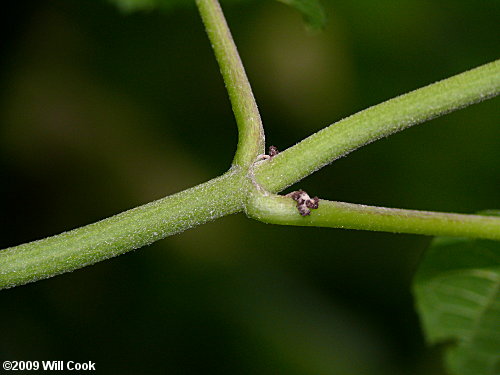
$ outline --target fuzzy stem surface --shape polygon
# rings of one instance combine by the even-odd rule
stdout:
[[[500,91],[500,59],[400,96],[364,110],[342,120],[321,130],[279,154],[271,161],[261,164],[255,168],[255,176],[259,184],[269,191],[278,192],[309,175],[335,160],[365,145],[404,129],[469,105],[498,95]]]
[[[346,203],[321,201],[320,209],[308,218],[298,217],[292,200],[281,197],[264,202],[259,195],[252,192],[257,184],[264,191],[278,192],[334,160],[368,143],[429,119],[496,95],[500,89],[500,62],[496,61],[375,106],[341,121],[313,135],[270,160],[254,165],[257,155],[263,153],[264,137],[260,118],[250,86],[220,7],[216,0],[197,0],[198,7],[212,44],[224,78],[238,126],[239,134],[238,148],[231,169],[222,176],[195,187],[122,213],[107,219],[45,239],[13,247],[0,251],[0,289],[23,284],[80,268],[143,246],[225,215],[246,210],[250,216],[262,220],[287,221],[287,225],[316,225],[319,217],[327,226],[411,233],[486,237],[482,231],[498,233],[498,222],[490,218],[471,218],[467,215],[431,213],[352,205]],[[282,216],[284,207],[296,214],[293,218],[289,215]],[[277,205],[283,199],[288,200]]]
[[[223,77],[237,123],[239,136],[237,150],[232,163],[244,167],[248,167],[254,162],[257,155],[264,153],[264,132],[260,116],[254,96],[243,65],[218,0],[197,0],[196,2],[207,33],[211,43]]]
[[[241,211],[245,191],[234,187],[244,186],[245,180],[244,175],[235,168],[224,175],[187,190],[127,211],[95,223],[40,240],[5,249],[0,251],[0,289],[6,288],[50,277],[95,263],[150,244],[158,240],[226,215]]]
[[[298,213],[296,202],[288,197],[254,191],[251,204],[247,205],[246,211],[248,216],[263,222],[273,224],[301,226],[308,226],[353,229],[437,236],[452,236],[500,240],[500,217],[436,212],[388,208],[324,200],[319,200],[319,207],[311,211],[310,216],[302,216]]]

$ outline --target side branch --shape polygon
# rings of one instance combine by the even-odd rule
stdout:
[[[259,184],[267,190],[274,192],[280,191],[333,161],[371,142],[404,129],[466,106],[498,95],[500,91],[500,59],[390,100],[362,111],[338,122],[312,135],[273,158],[272,162],[261,163],[255,170],[255,176]]]
[[[221,71],[228,93],[238,127],[239,136],[237,150],[232,164],[247,168],[254,162],[257,155],[264,153],[264,133],[261,120],[251,87],[221,8],[217,0],[196,0],[197,5]]]
[[[326,227],[335,228],[352,229],[439,236],[450,236],[478,238],[500,240],[500,217],[423,211],[387,208],[323,200],[319,200],[319,207],[311,212],[309,216],[301,216],[297,209],[295,201],[288,197],[271,194],[265,194],[255,191],[248,203],[246,210],[248,216],[266,223],[285,225]]]

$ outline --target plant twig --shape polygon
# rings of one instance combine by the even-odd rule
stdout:
[[[309,175],[335,160],[373,141],[447,113],[498,95],[500,91],[500,59],[400,96],[362,111],[338,122],[314,134],[292,147],[282,152],[273,158],[272,162],[261,163],[255,170],[255,176],[261,186],[272,192],[278,192]]]
[[[253,218],[270,218],[280,213],[274,202],[260,201],[261,191],[254,194],[253,173],[264,189],[274,192],[281,190],[341,156],[379,138],[440,115],[498,94],[500,85],[500,62],[496,61],[373,107],[339,122],[317,133],[269,160],[254,164],[257,155],[264,153],[264,136],[259,114],[246,76],[218,2],[214,0],[196,0],[221,69],[229,94],[239,129],[239,140],[233,167],[225,175],[195,187],[90,225],[55,236],[0,251],[0,289],[26,283],[83,267],[145,245],[225,215],[246,210]],[[370,208],[342,203],[321,201],[320,206],[312,215],[304,218],[297,213],[293,199],[286,203],[300,220],[315,220],[319,213],[330,226],[429,234],[468,235],[489,238],[480,233],[482,225],[487,227],[486,232],[498,231],[498,222],[488,218],[472,219],[468,216],[429,213],[430,219],[424,214],[413,211]],[[288,225],[294,225],[293,220],[288,217]],[[432,231],[434,226],[444,228]],[[408,231],[402,226],[408,223]],[[266,209],[268,214],[261,216]]]
[[[249,167],[255,160],[256,156],[264,153],[264,133],[260,116],[252,91],[243,66],[221,8],[217,0],[196,0],[197,5],[221,71],[229,96],[238,127],[239,139],[236,154],[232,163],[244,167]]]
[[[263,222],[272,224],[355,229],[400,233],[419,234],[435,236],[454,236],[500,240],[500,217],[490,216],[470,215],[387,208],[324,200],[319,200],[318,208],[311,211],[311,215],[303,216],[298,212],[296,202],[288,197],[271,194],[263,194],[256,190],[253,195],[251,204],[247,205],[246,211],[248,216]]]
[[[0,289],[23,284],[77,269],[152,243],[166,237],[229,214],[241,211],[245,191],[234,188],[242,185],[245,179],[244,174],[232,170],[222,176],[195,187],[122,213],[104,220],[48,238],[5,249],[0,252]]]

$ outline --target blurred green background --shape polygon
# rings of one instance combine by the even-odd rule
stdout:
[[[95,362],[99,374],[443,374],[439,348],[426,348],[410,292],[411,279],[430,238],[419,236],[274,226],[251,221],[240,214],[227,217],[108,261],[44,281],[0,292],[0,360],[70,360]],[[2,20],[0,95],[1,249],[84,225],[208,180],[229,168],[238,136],[224,86],[194,5],[164,11],[124,14],[105,1],[12,1]],[[382,101],[497,58],[500,11],[499,1],[324,1],[329,22],[324,33],[308,34],[298,12],[274,1],[228,2],[224,8],[261,110],[268,143],[284,149],[334,121]],[[470,213],[500,206],[500,109],[496,98],[379,141],[340,160],[294,186],[324,198],[385,206]]]

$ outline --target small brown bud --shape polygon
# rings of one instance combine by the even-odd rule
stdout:
[[[306,216],[310,215],[310,211],[306,206],[302,205],[297,205],[297,208],[301,216]]]
[[[291,198],[297,202],[297,208],[299,212],[302,216],[306,216],[310,215],[310,209],[317,209],[319,205],[319,197],[310,198],[306,192],[302,190],[298,190],[290,193],[286,195],[286,196]]]
[[[272,158],[278,154],[279,152],[279,150],[274,146],[270,146],[268,151],[268,156],[269,154],[270,158]]]
[[[316,197],[314,197],[306,202],[306,206],[311,209],[317,209],[319,205],[319,198],[315,196]]]

